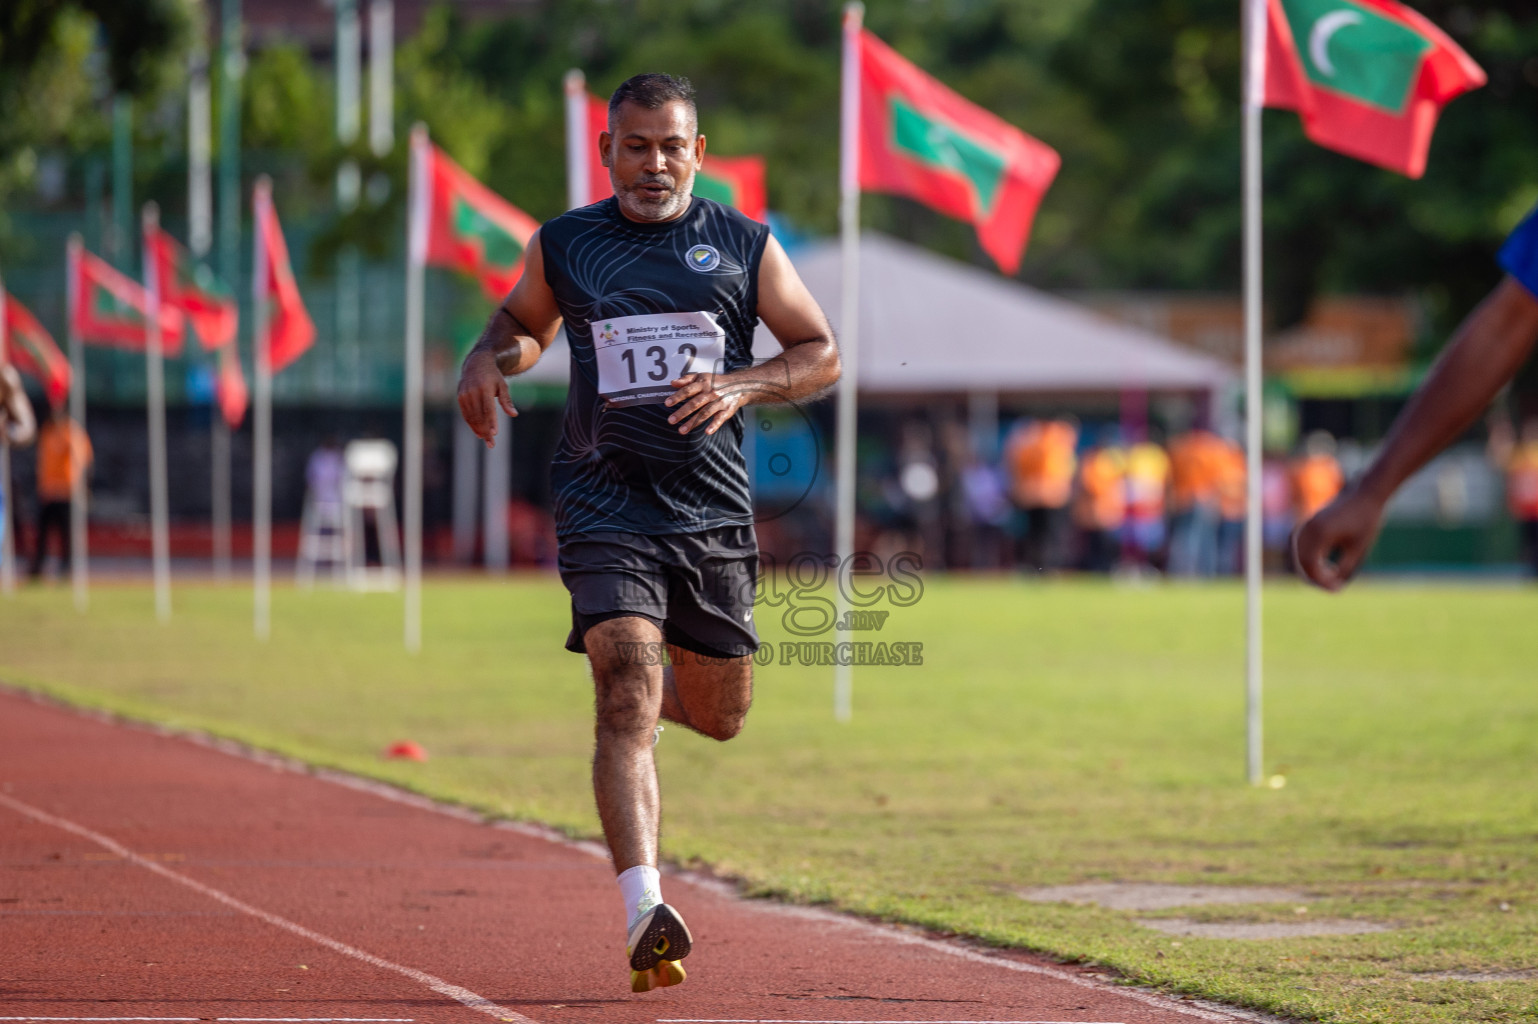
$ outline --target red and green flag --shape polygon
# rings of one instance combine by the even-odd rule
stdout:
[[[42,384],[51,403],[61,403],[68,393],[71,381],[71,369],[68,361],[59,349],[51,336],[30,311],[11,295],[7,293],[4,298],[4,339],[8,361],[21,372],[29,375]]]
[[[219,349],[235,340],[238,327],[238,306],[232,291],[167,232],[155,227],[146,234],[146,249],[155,261],[161,302],[182,311],[204,348],[211,351]]]
[[[486,187],[423,137],[417,153],[420,178],[428,184],[420,200],[426,207],[415,214],[426,219],[426,263],[466,272],[477,279],[486,295],[497,303],[504,299],[522,275],[526,246],[540,223]]]
[[[1441,109],[1456,96],[1486,84],[1486,74],[1462,49],[1425,17],[1395,0],[1251,0],[1265,5],[1266,25],[1263,76],[1256,74],[1264,96],[1251,98],[1260,105],[1297,111],[1308,137],[1321,146],[1417,179],[1424,173],[1431,140]]]
[[[585,151],[588,159],[587,178],[589,205],[614,195],[608,168],[603,165],[599,152],[598,139],[601,134],[608,131],[608,104],[604,101],[587,93],[585,110],[587,133]]]
[[[315,335],[315,327],[304,305],[293,274],[286,244],[271,196],[270,183],[263,179],[256,186],[253,205],[257,234],[256,244],[261,250],[259,261],[266,269],[265,280],[257,282],[261,300],[268,303],[267,338],[255,341],[259,360],[265,352],[268,370],[275,374],[288,366],[312,346]]]
[[[704,163],[696,172],[693,194],[714,200],[733,207],[750,217],[761,222],[767,222],[766,179],[765,160],[760,156],[722,157],[707,153]]]
[[[975,226],[981,246],[1008,275],[1018,269],[1038,207],[1062,162],[1056,151],[988,111],[969,102],[903,58],[870,32],[858,29],[859,104],[858,182],[860,189],[906,196]]]
[[[249,392],[240,362],[236,345],[230,344],[219,350],[219,363],[215,379],[215,396],[221,412],[226,422],[232,430],[238,429],[243,420],[249,402]]]
[[[73,330],[82,341],[142,351],[148,343],[148,294],[144,288],[92,253],[82,249],[71,262],[74,305],[70,312]],[[161,343],[164,354],[174,356],[181,355],[184,331],[184,317],[178,308],[162,303],[159,312]]]
[[[767,223],[767,201],[765,160],[760,156],[722,157],[708,152],[703,165],[696,173],[693,193],[731,206],[754,219]],[[598,202],[613,195],[609,169],[602,164],[597,143],[600,134],[608,131],[608,106],[606,102],[588,94],[586,98],[587,143],[584,148],[588,158],[587,177],[589,203]]]

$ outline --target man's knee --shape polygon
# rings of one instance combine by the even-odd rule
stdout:
[[[701,727],[700,731],[709,738],[722,742],[728,741],[738,735],[745,726],[746,718],[746,708],[741,711],[717,714],[712,720]]]
[[[725,661],[704,659],[685,652],[675,652],[674,679],[680,702],[689,718],[689,725],[705,736],[722,742],[732,739],[743,730],[752,699],[752,661]]]
[[[599,732],[621,733],[651,728],[655,724],[660,702],[660,691],[645,669],[633,666],[601,668],[594,666],[595,695],[595,717]]]

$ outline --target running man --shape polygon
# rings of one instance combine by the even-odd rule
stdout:
[[[691,192],[706,151],[689,82],[665,74],[643,74],[623,82],[609,101],[608,129],[596,140],[616,195],[546,222],[529,242],[524,273],[464,362],[458,395],[463,417],[488,446],[494,444],[496,407],[516,417],[504,376],[530,370],[564,323],[571,350],[570,389],[552,475],[560,573],[572,599],[572,629],[565,646],[589,658],[596,692],[593,790],[625,906],[632,991],[680,984],[692,940],[679,912],[663,901],[657,868],[660,801],[652,750],[661,717],[723,742],[740,732],[751,701],[757,551],[739,411],[747,403],[807,402],[827,392],[839,378],[840,362],[831,327],[766,226]],[[784,351],[757,367],[751,364],[752,333],[760,318]]]
[[[1453,340],[1395,422],[1384,445],[1367,470],[1324,509],[1300,527],[1294,538],[1295,557],[1302,575],[1325,590],[1338,591],[1350,581],[1369,552],[1381,526],[1385,506],[1400,485],[1467,429],[1524,364],[1538,339],[1538,212],[1536,208],[1510,237],[1498,256],[1506,276],[1456,330]]]

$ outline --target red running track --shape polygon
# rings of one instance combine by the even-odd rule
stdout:
[[[1110,986],[1087,973],[1028,956],[997,954],[836,915],[740,898],[719,883],[675,873],[665,880],[667,899],[685,911],[696,939],[686,985],[647,994],[630,994],[616,890],[607,857],[591,845],[559,841],[532,829],[489,824],[392,790],[137,727],[118,724],[0,691],[0,1020],[345,1020],[541,1024],[604,1022],[1107,1022],[1154,1024],[1265,1020],[1261,1016]]]

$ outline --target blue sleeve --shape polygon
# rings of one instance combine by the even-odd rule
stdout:
[[[1499,253],[1498,260],[1504,270],[1528,289],[1534,296],[1538,298],[1538,207],[1513,231]]]

